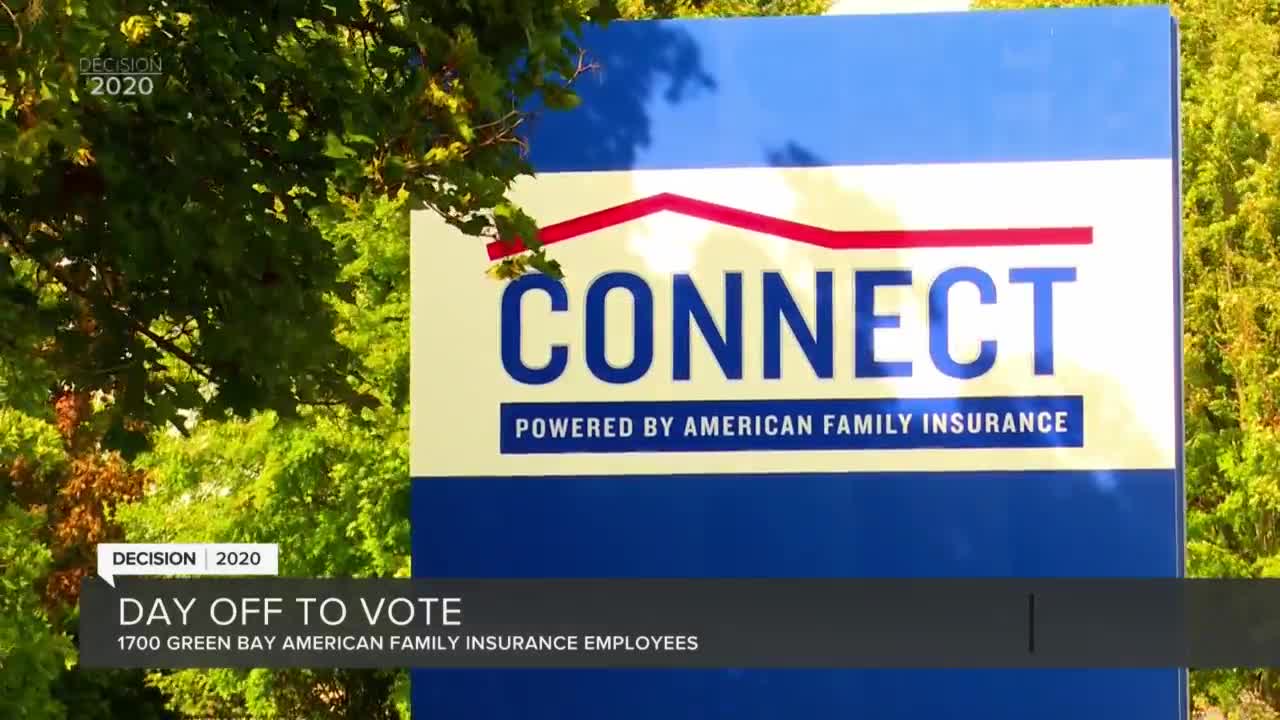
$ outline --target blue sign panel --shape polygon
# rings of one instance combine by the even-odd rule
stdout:
[[[412,443],[413,571],[419,577],[1175,577],[1184,567],[1176,32],[1167,7],[931,15],[621,22],[589,33],[584,44],[601,70],[581,80],[581,107],[540,116],[530,143],[537,174],[512,190],[566,270],[563,282],[536,275],[505,284],[483,276],[489,263],[523,251],[517,240],[478,245],[427,213],[415,214]],[[497,670],[413,671],[412,699],[417,718],[611,720],[832,718],[1178,720],[1186,715],[1185,673],[1180,670]]]

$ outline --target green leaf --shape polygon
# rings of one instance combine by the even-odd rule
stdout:
[[[358,153],[353,149],[349,147],[340,140],[335,133],[330,133],[325,136],[325,142],[323,154],[327,157],[337,159],[343,159],[355,157]]]
[[[543,89],[544,101],[547,107],[553,110],[560,110],[562,111],[571,110],[579,106],[581,102],[580,98],[577,94],[557,86],[548,86]]]

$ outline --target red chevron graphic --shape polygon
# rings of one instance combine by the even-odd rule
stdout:
[[[1086,245],[1093,242],[1092,227],[900,230],[832,230],[669,193],[662,193],[550,225],[540,230],[542,242],[548,245],[574,238],[664,211],[671,212],[745,230],[766,234],[834,250]],[[496,260],[522,252],[526,249],[521,239],[517,238],[510,241],[498,240],[487,245],[489,259]]]

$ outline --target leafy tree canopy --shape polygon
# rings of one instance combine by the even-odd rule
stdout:
[[[432,208],[469,234],[512,233],[534,238],[533,223],[504,197],[511,179],[527,170],[518,150],[526,102],[535,97],[554,109],[575,101],[567,86],[579,70],[580,55],[571,38],[582,22],[608,15],[591,0],[397,3],[390,0],[227,2],[198,6],[128,0],[5,1],[0,13],[0,294],[0,336],[8,400],[33,399],[11,387],[70,386],[108,402],[106,445],[132,451],[145,445],[146,426],[161,420],[182,428],[184,410],[212,415],[268,408],[288,417],[305,404],[374,404],[351,350],[336,341],[330,295],[351,292],[339,276],[342,260],[316,229],[317,215],[367,196],[406,194],[413,206]],[[109,85],[89,76],[98,62],[149,61],[156,75]],[[539,254],[533,266],[554,272],[555,265]]]
[[[831,5],[830,0],[618,0],[618,7],[623,16],[630,19],[653,19],[679,17],[691,18],[704,17],[769,16],[821,14]]]
[[[529,170],[521,155],[527,107],[566,108],[576,104],[571,82],[587,66],[573,41],[582,23],[621,15],[634,18],[822,11],[826,0],[715,0],[672,2],[569,0],[431,0],[410,5],[378,0],[224,2],[189,5],[131,0],[0,0],[0,429],[0,629],[0,704],[0,715],[35,720],[180,717],[408,717],[405,672],[195,671],[153,673],[144,688],[136,674],[70,671],[77,580],[92,568],[92,545],[105,539],[277,542],[300,551],[284,555],[285,572],[307,575],[388,576],[407,574],[408,209],[433,209],[469,235],[518,234],[537,243],[531,221],[505,198],[511,179]],[[147,80],[112,86],[91,79],[95,61],[158,61]],[[556,274],[557,265],[539,251],[527,266]]]

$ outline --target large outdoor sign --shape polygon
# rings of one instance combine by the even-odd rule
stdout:
[[[531,140],[537,175],[514,190],[566,272],[563,282],[536,273],[505,284],[484,274],[489,264],[523,250],[517,238],[480,246],[425,212],[413,217],[413,544],[415,576],[538,577],[1178,576],[1183,570],[1175,35],[1166,8],[1127,9],[616,24],[587,38],[602,71],[583,80],[580,110],[540,117]],[[414,675],[414,708],[423,718],[620,718],[1179,718],[1186,705],[1180,671],[420,671]]]

